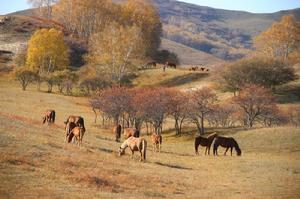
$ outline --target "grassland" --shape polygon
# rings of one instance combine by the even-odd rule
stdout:
[[[243,153],[241,157],[233,156],[204,156],[204,148],[200,149],[201,156],[195,156],[193,146],[194,132],[189,132],[181,136],[175,136],[172,129],[165,129],[161,154],[153,153],[148,135],[142,132],[148,141],[149,148],[146,162],[141,164],[137,153],[132,160],[128,153],[123,157],[117,157],[115,153],[120,144],[115,143],[110,128],[101,127],[98,123],[94,125],[94,115],[89,106],[88,98],[72,97],[42,92],[36,92],[35,86],[29,86],[28,91],[22,92],[18,84],[5,76],[0,76],[0,181],[0,198],[243,198],[300,198],[300,129],[294,127],[262,128],[250,130],[244,129],[209,129],[209,131],[217,130],[222,134],[235,137],[239,143]],[[76,114],[81,115],[85,118],[87,131],[81,148],[63,142],[64,138],[63,121],[69,114]],[[170,70],[164,73],[167,77],[154,77],[158,82],[151,82],[147,77],[151,71],[138,78],[150,81],[140,83],[157,85],[167,81],[171,81],[177,75],[182,76],[191,74],[187,72]],[[47,108],[54,108],[57,113],[56,125],[50,126],[41,126],[41,115]],[[198,81],[203,83],[203,79],[182,84],[186,86]],[[220,155],[225,150],[219,149]]]

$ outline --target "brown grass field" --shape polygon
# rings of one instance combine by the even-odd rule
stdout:
[[[99,124],[94,125],[94,115],[88,105],[88,98],[74,97],[37,92],[34,86],[29,86],[28,91],[22,92],[20,86],[5,76],[0,76],[0,198],[273,198],[300,198],[300,128],[289,127],[246,129],[218,129],[219,133],[235,137],[242,150],[242,157],[223,155],[224,149],[219,149],[220,157],[204,156],[204,148],[200,148],[200,156],[194,156],[193,140],[195,136],[192,132],[176,137],[171,129],[166,128],[163,137],[162,153],[153,153],[149,136],[142,132],[148,141],[147,161],[140,164],[138,152],[131,160],[128,149],[125,156],[121,157],[116,156],[115,152],[120,144],[116,143],[110,129],[101,128]],[[64,143],[63,121],[70,114],[82,115],[85,119],[87,131],[83,140],[83,145],[80,149],[76,145]],[[51,108],[55,109],[57,114],[56,125],[50,126],[40,124],[43,111]]]

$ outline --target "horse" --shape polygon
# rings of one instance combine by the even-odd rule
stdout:
[[[72,122],[68,122],[65,127],[66,134],[65,135],[65,142],[69,141],[68,142],[68,143],[71,142],[71,141],[73,137],[72,135],[70,138],[69,134],[70,135],[72,130],[76,127],[77,127],[76,123]]]
[[[162,137],[162,136],[156,133],[152,133],[151,138],[153,147],[153,151],[156,152],[158,151],[159,152],[161,151]]]
[[[167,62],[164,64],[168,67],[176,69],[176,64],[175,63]]]
[[[113,127],[113,132],[115,135],[115,140],[116,142],[120,142],[121,134],[121,132],[122,128],[120,124],[117,125]]]
[[[206,155],[208,150],[208,155],[210,155],[210,148],[213,141],[215,137],[219,136],[218,135],[217,133],[214,133],[210,134],[207,138],[200,136],[196,137],[194,142],[195,150],[196,155],[199,155],[198,149],[199,145],[204,146],[206,147],[205,154]]]
[[[150,67],[156,68],[156,62],[148,62],[146,65],[147,68],[152,68]]]
[[[240,156],[242,152],[234,138],[230,137],[223,137],[219,136],[217,137],[216,137],[214,142],[213,149],[214,155],[218,155],[217,151],[218,147],[218,146],[222,146],[222,147],[226,148],[226,150],[224,154],[224,156],[230,147],[231,153],[231,157],[232,155],[232,148],[234,147],[236,151],[238,156]]]
[[[132,159],[133,157],[134,151],[139,151],[140,153],[140,161],[145,161],[146,159],[146,155],[147,141],[143,138],[136,138],[132,136],[131,136],[123,142],[121,146],[119,147],[118,151],[118,155],[120,156],[125,154],[125,150],[128,146],[129,147],[132,153],[131,156]]]
[[[55,122],[55,111],[53,110],[47,110],[44,115],[43,118],[43,119],[42,123],[44,124],[47,120],[48,125],[50,125],[50,124]]]
[[[75,126],[82,127],[84,131],[86,130],[84,125],[84,121],[83,117],[79,116],[75,116],[71,115],[72,116],[69,116],[65,122],[64,122],[66,126],[69,122],[73,122],[77,125]]]
[[[70,143],[73,137],[75,137],[77,141],[79,147],[80,147],[82,143],[82,139],[85,132],[83,129],[83,127],[80,127],[76,126],[76,127],[72,129],[69,135],[68,139],[68,143]]]
[[[132,128],[125,128],[124,130],[124,134],[123,132],[124,136],[125,140],[126,139],[132,136],[138,138],[140,134],[140,131],[138,129]]]

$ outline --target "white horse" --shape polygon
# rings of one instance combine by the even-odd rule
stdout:
[[[128,146],[129,147],[132,153],[131,158],[133,158],[134,151],[139,151],[141,156],[140,159],[140,161],[145,161],[146,159],[146,154],[147,142],[144,138],[140,137],[141,138],[132,137],[130,137],[124,141],[121,146],[118,150],[119,157],[120,156],[124,154],[125,154],[125,150]]]

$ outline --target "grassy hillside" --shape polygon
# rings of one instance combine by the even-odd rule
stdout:
[[[0,166],[1,170],[0,177],[1,182],[0,189],[0,194],[2,198],[141,198],[242,198],[299,198],[300,168],[300,149],[299,128],[287,127],[246,130],[242,129],[218,129],[219,133],[236,138],[243,152],[241,157],[233,156],[223,156],[224,149],[219,149],[220,157],[204,156],[204,148],[200,148],[200,156],[195,156],[193,144],[194,133],[188,133],[181,136],[175,136],[169,125],[164,129],[162,150],[160,154],[153,153],[149,137],[143,130],[142,134],[148,141],[147,161],[140,164],[138,153],[131,160],[128,149],[125,157],[117,157],[114,152],[121,144],[115,143],[110,128],[103,128],[98,123],[94,125],[94,115],[89,106],[87,98],[71,97],[41,92],[36,92],[35,86],[29,86],[28,91],[22,92],[17,83],[2,75],[0,79]],[[67,116],[72,114],[81,115],[85,118],[87,130],[83,140],[83,146],[79,148],[72,144],[63,143],[64,137],[63,122]],[[42,113],[49,108],[56,109],[57,115],[56,125],[50,126],[40,124]],[[170,70],[168,75],[173,76],[175,71]],[[209,133],[217,129],[209,129]]]

